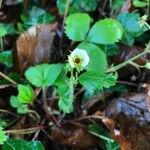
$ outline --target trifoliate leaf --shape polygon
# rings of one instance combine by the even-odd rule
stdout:
[[[11,96],[10,99],[10,105],[15,108],[19,107],[21,104],[16,96]]]
[[[35,96],[35,94],[31,86],[27,85],[20,85],[22,84],[18,85],[18,94],[17,98],[21,104],[28,104],[32,103]]]
[[[101,74],[105,72],[107,68],[107,61],[105,53],[98,47],[95,45],[91,43],[87,42],[82,42],[78,47],[85,50],[86,52],[87,50],[88,55],[90,58],[89,64],[87,65],[86,70],[96,72],[102,73]]]
[[[61,64],[39,64],[41,65],[37,65],[33,67],[28,68],[25,73],[25,75],[28,81],[30,82],[37,87],[47,86],[51,86],[55,81],[61,72],[63,68],[63,65]]]
[[[93,90],[99,89],[108,88],[111,86],[115,85],[117,79],[117,75],[115,74],[116,75],[110,74],[104,74],[102,75],[96,72],[86,72],[82,74],[81,74],[79,78],[79,81],[81,85],[82,85],[86,88],[90,90],[90,89]]]
[[[12,60],[12,51],[2,51],[0,54],[0,63],[2,63],[6,65],[7,67],[11,67],[13,65]]]
[[[85,40],[86,36],[90,26],[90,18],[88,14],[84,13],[75,13],[67,17],[65,22],[66,26],[65,27],[65,32],[69,39],[73,40],[74,41],[81,41]]]
[[[5,131],[4,132],[2,127],[0,127],[0,145],[3,144],[4,144],[5,140],[6,142],[8,138]]]
[[[21,139],[8,139],[6,143],[5,141],[5,143],[2,147],[2,150],[45,150],[41,142],[39,141],[28,141]]]
[[[90,30],[88,36],[87,35],[87,40],[90,42],[101,44],[112,44],[119,41],[121,38],[123,34],[123,28],[121,24],[116,20],[115,19],[111,19],[107,18],[108,19],[99,20],[101,21],[96,22]]]

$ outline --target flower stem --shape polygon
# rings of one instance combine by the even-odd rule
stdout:
[[[142,53],[139,54],[124,62],[111,68],[110,68],[106,71],[107,73],[114,72],[120,69],[128,64],[129,64],[133,61],[142,56],[148,53],[150,53],[150,50],[145,49]]]
[[[69,100],[73,101],[74,97],[74,82],[75,78],[74,80],[73,70],[71,70],[71,75],[69,85],[70,91]]]

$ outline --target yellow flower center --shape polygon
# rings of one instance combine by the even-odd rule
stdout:
[[[80,57],[76,56],[73,61],[75,61],[73,62],[77,65],[80,65],[82,63],[82,59]]]

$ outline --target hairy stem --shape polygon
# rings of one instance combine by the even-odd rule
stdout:
[[[114,72],[120,69],[128,64],[129,64],[133,61],[142,56],[148,53],[150,53],[150,50],[146,50],[148,49],[145,50],[141,53],[124,62],[111,68],[110,68],[106,71],[107,73]]]

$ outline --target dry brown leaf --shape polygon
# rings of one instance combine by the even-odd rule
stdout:
[[[142,86],[145,87],[147,91],[143,91],[139,93],[128,93],[118,98],[113,100],[111,104],[106,108],[105,112],[106,116],[110,117],[110,119],[103,119],[103,123],[104,123],[111,133],[112,137],[119,142],[121,146],[121,150],[149,150],[150,148],[150,142],[149,138],[150,134],[150,125],[149,127],[150,119],[150,105],[149,86],[144,86],[146,85]]]
[[[20,73],[22,73],[24,70],[32,65],[40,63],[46,63],[50,62],[51,56],[51,47],[55,36],[55,32],[57,27],[57,23],[53,23],[53,24],[42,25],[34,26],[30,28],[25,32],[20,35],[16,43],[16,49],[14,50],[14,54],[15,70]]]
[[[77,149],[82,149],[82,148],[86,149],[90,147],[95,145],[96,147],[96,143],[95,140],[93,136],[89,134],[88,129],[82,125],[78,123],[74,122],[75,123],[66,123],[60,127],[55,127],[52,131],[51,136],[53,139],[55,141],[60,144],[68,146],[75,147]]]
[[[109,130],[113,139],[117,141],[118,141],[119,145],[120,143],[121,150],[149,150],[150,148],[150,138],[149,140],[150,133],[150,129],[149,125],[140,126],[136,121],[122,114],[121,114],[116,117],[118,118],[110,119],[104,119],[103,122]]]

